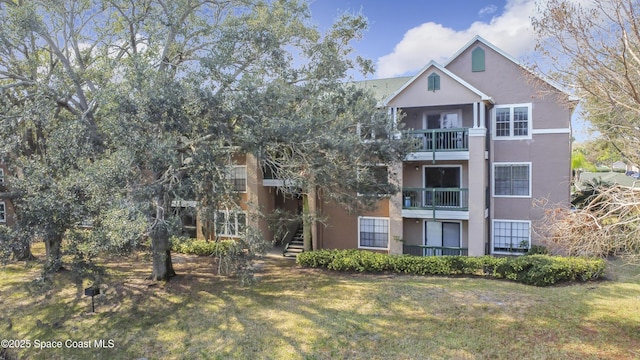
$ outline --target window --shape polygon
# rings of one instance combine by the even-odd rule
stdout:
[[[472,72],[480,72],[485,71],[485,54],[484,50],[480,47],[476,47],[472,52]]]
[[[494,220],[493,225],[493,245],[492,252],[495,253],[518,254],[526,253],[530,247],[530,221],[497,220]]]
[[[436,72],[432,73],[428,76],[428,91],[433,91],[440,90],[440,77]]]
[[[246,214],[240,211],[218,210],[216,213],[214,222],[216,234],[219,236],[230,237],[239,237],[244,234],[246,227]]]
[[[231,182],[234,191],[241,192],[246,192],[247,178],[247,171],[246,166],[234,166],[230,171],[229,179]]]
[[[508,139],[531,138],[531,104],[520,104],[516,105],[496,106],[494,110],[494,138],[499,139]]]
[[[388,218],[364,217],[358,217],[358,237],[359,241],[358,248],[387,249],[389,240],[389,222]]]
[[[494,166],[494,196],[531,197],[531,184],[530,180],[531,176],[531,163],[512,163],[508,164],[504,163],[496,163]]]
[[[6,211],[5,202],[0,202],[0,222],[4,223],[5,221],[6,223]]]
[[[4,182],[4,169],[0,168],[0,184],[3,184]]]

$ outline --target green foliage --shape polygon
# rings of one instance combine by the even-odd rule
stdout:
[[[505,279],[536,286],[547,286],[565,282],[584,281],[596,280],[604,273],[605,261],[601,259],[592,259],[573,257],[561,257],[538,254],[534,255],[514,257],[493,257],[489,256],[477,257],[453,256],[423,257],[404,255],[393,255],[357,250],[319,250],[298,254],[297,263],[302,266],[308,267],[325,268],[337,271],[374,272],[372,273],[388,272],[418,275],[481,275],[501,279]]]
[[[534,255],[539,254],[544,255],[548,255],[550,254],[549,249],[545,246],[536,244],[531,246],[529,249],[525,254],[526,255]]]
[[[297,191],[319,188],[343,204],[374,203],[378,198],[355,197],[355,186],[377,187],[371,176],[362,176],[359,183],[352,164],[392,164],[403,157],[403,148],[389,136],[364,143],[356,131],[358,122],[377,134],[389,134],[389,114],[377,108],[373,95],[345,82],[352,74],[372,72],[371,63],[354,55],[351,42],[360,38],[368,25],[364,16],[344,14],[324,34],[311,24],[307,3],[294,0],[270,1],[146,1],[143,7],[128,1],[62,1],[51,7],[50,1],[36,0],[27,2],[8,2],[0,13],[0,66],[2,70],[0,107],[0,155],[7,156],[16,176],[11,183],[22,237],[41,238],[56,251],[47,251],[53,270],[59,269],[63,235],[84,220],[93,220],[95,230],[89,237],[73,233],[73,251],[88,261],[100,249],[129,249],[145,234],[152,240],[153,280],[167,280],[172,276],[170,236],[178,234],[175,201],[197,201],[199,216],[207,237],[214,234],[209,225],[219,209],[238,209],[238,194],[234,192],[228,174],[237,154],[250,153],[292,167],[288,176],[283,169],[282,179],[291,179]],[[248,259],[262,248],[259,233],[239,239],[238,258]]]
[[[575,149],[577,150],[573,150],[571,158],[571,166],[572,170],[582,169],[586,171],[596,171],[596,166],[592,163],[587,160],[584,152],[579,149]]]
[[[239,243],[233,240],[207,241],[181,237],[172,237],[171,240],[172,248],[171,246],[172,252],[202,256],[225,256],[235,252],[241,251]]]
[[[5,226],[0,226],[0,264],[5,263],[10,257],[12,253],[12,247],[14,243],[15,232],[9,227]]]
[[[582,281],[587,281],[597,279],[604,273],[605,263],[604,259],[589,259],[573,257],[555,257],[544,255],[533,255],[514,258],[507,261],[496,266],[493,272],[493,277],[511,280],[530,285],[541,286],[547,286],[563,282]]]

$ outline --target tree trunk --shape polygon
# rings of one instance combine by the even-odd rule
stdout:
[[[169,237],[165,225],[160,225],[164,230],[159,229],[153,232],[151,237],[152,241],[152,247],[153,269],[150,279],[156,281],[168,281],[171,277],[176,276],[176,274],[173,268],[172,263],[170,249]]]
[[[59,271],[62,267],[61,253],[61,249],[62,235],[55,235],[53,236],[47,236],[44,241],[45,243],[46,254],[45,269],[45,273],[51,273]]]
[[[312,223],[310,214],[309,201],[308,194],[303,194],[303,212],[302,216],[303,224],[303,243],[304,251],[310,251],[312,243],[312,233],[311,229]]]
[[[31,253],[30,248],[30,244],[28,240],[26,241],[21,241],[13,247],[12,252],[13,259],[16,261],[28,261],[35,260],[35,256]]]
[[[173,268],[171,259],[169,235],[165,219],[165,206],[171,201],[166,201],[164,188],[161,186],[157,193],[156,202],[156,216],[155,223],[151,230],[153,269],[150,279],[156,281],[167,281],[176,274]]]

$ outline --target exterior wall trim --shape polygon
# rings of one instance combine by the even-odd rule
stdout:
[[[469,151],[449,151],[445,152],[435,152],[435,161],[458,160],[469,160]],[[406,155],[405,161],[430,161],[434,160],[433,152],[413,152]]]
[[[435,210],[435,218],[434,215],[434,210],[420,210],[402,209],[402,217],[405,218],[430,219],[453,220],[469,220],[469,212],[467,211]]]
[[[571,128],[552,128],[550,129],[533,129],[532,132],[533,135],[550,134],[571,134]]]
[[[382,103],[383,106],[386,106],[416,80],[431,68],[436,68],[444,74],[468,89],[480,97],[480,100],[487,101],[493,103],[494,100],[489,96],[485,94],[456,75],[448,70],[446,68],[432,60],[417,74],[412,78],[408,81],[399,89],[390,96],[385,99]]]

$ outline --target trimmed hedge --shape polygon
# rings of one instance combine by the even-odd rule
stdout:
[[[298,254],[297,263],[303,267],[325,268],[337,271],[374,272],[372,273],[388,272],[421,275],[470,275],[483,276],[510,280],[529,285],[542,286],[548,286],[563,282],[596,280],[603,274],[606,262],[602,259],[596,259],[542,255],[538,254],[534,255],[514,257],[499,257],[486,256],[478,257],[456,256],[442,256],[422,257],[406,255],[391,255],[359,250],[319,250]]]

